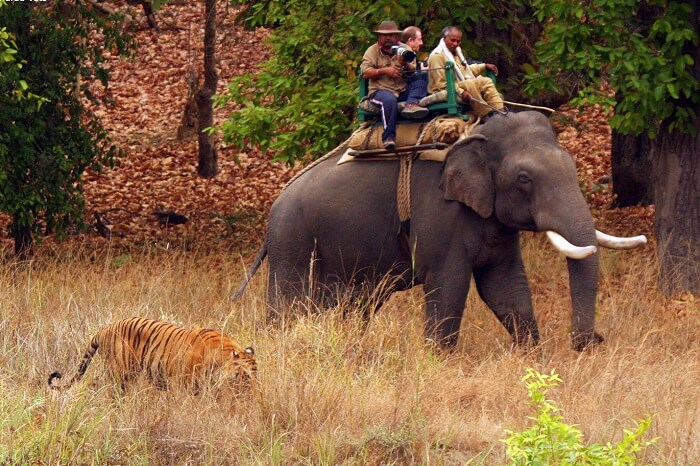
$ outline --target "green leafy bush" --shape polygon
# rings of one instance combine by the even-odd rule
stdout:
[[[626,134],[639,134],[646,131],[652,139],[658,130],[656,121],[669,120],[671,131],[676,127],[692,134],[698,115],[697,109],[700,102],[700,84],[693,54],[697,48],[699,39],[693,21],[692,5],[688,2],[634,2],[623,0],[598,0],[588,4],[572,0],[557,2],[536,0],[532,2],[537,20],[546,24],[541,38],[536,47],[539,64],[526,78],[526,91],[533,95],[545,90],[555,90],[563,82],[576,83],[580,94],[570,103],[574,105],[597,104],[616,109],[610,120],[611,127]],[[609,91],[609,87],[616,91],[618,100]]]
[[[108,69],[104,62],[104,50],[127,51],[134,42],[130,37],[122,34],[120,18],[102,16],[90,6],[79,3],[62,9],[57,5],[44,5],[37,2],[25,4],[2,4],[0,10],[0,137],[0,211],[11,216],[10,235],[14,238],[16,253],[30,253],[35,236],[44,232],[65,235],[75,226],[83,226],[82,173],[89,167],[96,169],[112,164],[118,153],[98,119],[85,104],[81,95],[98,104],[98,98],[90,92],[90,83],[98,80],[106,87],[108,80]],[[88,40],[99,33],[101,41]]]
[[[558,415],[559,409],[546,397],[549,389],[558,385],[562,380],[553,370],[549,375],[541,374],[533,369],[528,369],[522,380],[526,385],[536,415],[530,418],[535,424],[530,428],[521,432],[508,431],[509,436],[503,441],[507,447],[507,453],[512,465],[635,465],[640,452],[657,440],[644,441],[643,437],[651,424],[651,417],[639,421],[635,429],[625,429],[622,440],[614,444],[582,444],[583,434],[576,426],[564,423],[562,417]]]
[[[355,0],[260,0],[256,1],[234,0],[236,4],[246,5],[240,17],[247,27],[271,27],[267,42],[270,47],[270,58],[250,74],[232,79],[225,93],[216,97],[215,102],[222,107],[234,102],[236,108],[218,128],[226,142],[245,150],[251,146],[258,146],[264,151],[274,151],[276,160],[293,164],[295,160],[312,159],[325,154],[347,138],[356,124],[354,120],[359,95],[357,74],[363,53],[376,39],[372,31],[384,19],[391,18],[401,26],[415,25],[422,28],[425,43],[423,52],[429,52],[438,42],[441,28],[455,23],[463,28],[470,38],[462,43],[465,53],[481,57],[489,51],[497,50],[509,57],[508,46],[491,37],[486,39],[475,37],[472,32],[488,26],[490,31],[512,29],[502,18],[529,18],[522,1],[510,2],[506,5],[480,0],[466,5],[462,2],[429,0],[418,2],[406,0],[378,0],[374,2]]]
[[[347,137],[351,129],[357,98],[357,71],[363,51],[373,40],[369,25],[375,23],[374,17],[383,18],[383,2],[363,7],[355,0],[314,2],[303,1],[287,2],[266,2],[264,8],[257,8],[262,4],[253,4],[247,21],[249,25],[277,24],[268,41],[272,52],[269,60],[263,63],[258,74],[235,78],[228,84],[228,92],[215,100],[221,106],[230,101],[236,102],[243,107],[234,112],[220,127],[227,142],[236,143],[243,149],[249,144],[258,145],[263,149],[277,152],[277,159],[291,164],[306,154],[323,155]]]

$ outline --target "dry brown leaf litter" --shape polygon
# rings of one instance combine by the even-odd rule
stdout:
[[[258,244],[264,234],[266,214],[282,187],[300,168],[271,162],[271,155],[252,148],[244,152],[218,144],[219,173],[215,179],[200,178],[196,172],[198,151],[195,137],[179,142],[176,137],[187,97],[187,69],[194,65],[201,80],[203,49],[203,28],[204,6],[195,2],[167,3],[161,13],[161,33],[148,29],[141,14],[133,14],[138,20],[136,36],[139,44],[137,53],[131,59],[107,54],[112,76],[107,94],[115,101],[112,107],[95,109],[114,140],[126,153],[115,168],[85,175],[86,221],[94,225],[94,211],[102,212],[116,236],[113,241],[124,243],[142,242],[215,244],[230,243],[243,250]],[[605,114],[596,106],[583,113],[564,107],[553,120],[561,143],[576,159],[578,172],[599,228],[614,234],[652,234],[653,208],[610,209],[612,197],[610,181],[610,131]],[[218,7],[217,53],[220,92],[231,77],[254,71],[267,56],[265,44],[266,30],[246,31],[234,22],[237,10],[220,1]],[[155,216],[156,209],[172,210],[189,218],[189,222],[183,225],[163,227]],[[101,243],[108,241],[94,230],[77,236],[79,241]],[[216,111],[215,122],[221,122],[230,109]]]

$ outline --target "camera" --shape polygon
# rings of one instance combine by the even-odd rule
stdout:
[[[397,54],[402,57],[405,61],[410,62],[416,58],[416,54],[408,48],[403,45],[395,45],[391,46],[390,53],[392,56]]]

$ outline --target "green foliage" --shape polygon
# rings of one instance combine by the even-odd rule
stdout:
[[[278,23],[279,27],[269,36],[272,57],[262,65],[261,72],[256,76],[249,75],[234,79],[229,83],[227,95],[216,99],[220,105],[230,100],[242,104],[243,108],[233,113],[221,127],[226,140],[244,147],[248,144],[258,144],[264,150],[281,151],[278,158],[290,163],[308,153],[319,155],[330,150],[346,137],[351,128],[357,96],[357,70],[364,50],[373,40],[368,24],[375,24],[374,17],[384,18],[389,2],[381,1],[369,6],[363,12],[359,1],[347,0],[338,2],[326,0],[321,2],[298,1],[286,2],[270,2],[253,5],[249,24]]]
[[[14,63],[14,66],[21,67],[21,65],[15,63],[15,56],[17,52],[13,34],[7,33],[6,27],[0,27],[0,64],[6,68],[8,63]],[[5,7],[6,3],[4,0],[0,0],[0,8]],[[1,67],[0,71],[2,71]]]
[[[526,89],[531,94],[555,89],[563,82],[576,82],[579,87],[578,97],[573,101],[573,105],[599,104],[616,109],[610,123],[612,127],[628,134],[639,134],[645,131],[653,138],[658,131],[656,123],[665,120],[670,121],[669,130],[691,131],[698,117],[697,110],[700,106],[700,76],[692,73],[698,56],[698,32],[692,22],[692,6],[687,2],[673,1],[669,2],[622,0],[596,0],[584,3],[573,0],[551,1],[533,0],[537,19],[547,24],[537,48],[539,67],[528,75]],[[618,103],[603,85],[608,83],[620,98]]]
[[[11,233],[17,242],[21,230],[34,235],[43,228],[63,235],[71,225],[82,225],[82,196],[81,175],[88,166],[96,169],[113,162],[118,150],[109,143],[106,133],[95,116],[88,112],[80,99],[78,90],[97,104],[97,100],[86,85],[76,89],[78,83],[96,79],[106,86],[108,74],[103,62],[102,50],[115,48],[123,53],[130,44],[129,38],[121,35],[118,21],[113,18],[104,18],[82,3],[71,4],[68,9],[58,5],[14,4],[0,8],[0,27],[14,39],[17,53],[11,55],[18,66],[3,67],[0,76],[0,162],[0,210],[12,216]],[[102,34],[102,43],[89,40],[96,33]]]
[[[348,136],[353,127],[358,94],[357,72],[363,53],[376,39],[372,31],[381,20],[391,18],[402,26],[417,25],[424,30],[425,53],[435,46],[441,29],[448,24],[457,24],[465,30],[469,39],[464,41],[463,48],[468,55],[483,56],[484,49],[502,48],[502,44],[489,43],[488,46],[472,39],[470,32],[480,25],[493,22],[494,28],[507,29],[508,23],[490,18],[504,18],[495,13],[514,14],[526,2],[490,2],[482,0],[467,3],[430,0],[422,2],[404,0],[367,2],[357,0],[323,1],[295,0],[264,0],[251,2],[234,0],[248,6],[241,16],[248,27],[268,26],[272,28],[268,41],[271,48],[271,58],[262,64],[258,73],[235,78],[229,83],[227,93],[214,99],[218,106],[235,103],[236,109],[219,128],[227,142],[244,149],[252,145],[277,152],[276,159],[290,163],[307,155],[317,157],[329,151]]]
[[[21,70],[23,63],[17,61],[16,57],[18,53],[14,35],[7,31],[7,27],[0,27],[0,79],[3,79],[3,74],[7,74],[8,71]],[[5,91],[17,100],[28,98],[33,98],[37,100],[39,105],[45,101],[29,91],[26,81],[19,79],[14,82],[14,88]],[[4,0],[0,0],[0,9],[8,4]]]
[[[149,3],[151,3],[154,11],[159,11],[163,5],[167,4],[167,1],[169,0],[153,0]]]
[[[522,380],[526,385],[531,402],[535,411],[535,416],[530,418],[535,424],[530,428],[521,432],[508,431],[509,436],[503,441],[507,447],[507,454],[513,465],[594,465],[598,466],[613,465],[619,466],[636,464],[639,454],[648,446],[654,443],[656,439],[645,441],[643,437],[651,424],[651,417],[641,420],[633,431],[625,428],[622,440],[614,444],[582,444],[583,434],[577,427],[564,423],[562,417],[558,415],[559,410],[552,400],[547,399],[547,391],[563,381],[553,370],[549,375],[541,374],[533,369],[528,369]]]

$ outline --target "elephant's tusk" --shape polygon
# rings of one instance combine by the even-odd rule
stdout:
[[[645,235],[641,235],[627,238],[623,237],[618,237],[606,234],[600,231],[596,230],[596,238],[599,245],[611,249],[629,249],[637,247],[647,243],[647,239]]]
[[[592,255],[597,252],[596,246],[586,246],[582,247],[573,245],[562,236],[554,231],[546,231],[547,237],[556,249],[567,257],[573,259],[583,259]]]

